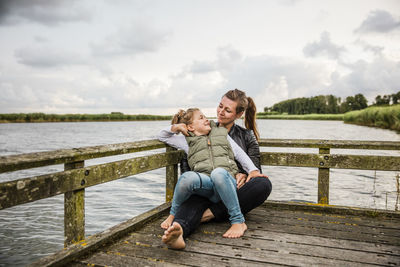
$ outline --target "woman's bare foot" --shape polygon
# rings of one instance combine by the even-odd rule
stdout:
[[[161,228],[166,230],[167,229],[170,227],[174,219],[174,215],[169,215],[166,220],[163,221],[160,226],[161,226]]]
[[[223,237],[228,238],[238,238],[244,235],[244,233],[247,229],[247,225],[244,223],[241,223],[237,224],[232,224],[230,228],[223,234]]]
[[[183,230],[180,224],[176,222],[174,222],[164,233],[162,237],[162,242],[166,244],[169,247],[173,249],[184,249],[186,244],[185,243],[183,237]]]
[[[212,210],[209,209],[205,210],[202,216],[201,221],[201,222],[205,222],[210,221],[210,220],[215,218],[215,217],[211,211]]]

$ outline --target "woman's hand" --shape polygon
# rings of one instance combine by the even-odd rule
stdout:
[[[260,173],[259,170],[255,170],[251,172],[250,172],[248,176],[247,175],[246,184],[249,180],[250,182],[250,179],[257,177],[262,177],[269,178],[268,176]]]
[[[180,124],[173,124],[171,127],[171,131],[177,133],[181,133],[186,136],[189,136],[188,131],[186,124],[182,123],[178,123]]]
[[[245,184],[247,175],[243,173],[237,173],[236,175],[237,189],[241,188],[244,184]]]

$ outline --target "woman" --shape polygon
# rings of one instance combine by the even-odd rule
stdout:
[[[259,145],[257,141],[259,137],[255,122],[256,112],[256,107],[253,100],[240,90],[236,89],[227,92],[222,98],[217,109],[217,116],[219,125],[225,127],[228,131],[229,136],[246,152],[257,168],[261,170]],[[175,215],[174,222],[163,234],[162,241],[172,248],[179,249],[183,249],[185,246],[184,238],[191,234],[198,226],[202,222],[214,219],[217,221],[223,221],[227,220],[229,216],[226,208],[222,202],[214,203],[205,198],[199,196],[193,195],[181,205]],[[245,214],[256,207],[262,204],[268,197],[272,189],[272,185],[268,178],[262,177],[248,178],[241,165],[237,162],[239,173],[236,177],[238,191],[237,192],[242,213]],[[235,120],[240,118],[244,115],[246,129],[235,124]],[[189,169],[187,162],[181,162],[181,172],[183,173]]]

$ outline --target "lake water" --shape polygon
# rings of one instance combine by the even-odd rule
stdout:
[[[148,121],[144,122],[104,122],[0,124],[0,156],[43,151],[154,139],[159,130],[168,125],[168,121]],[[0,211],[0,266],[22,266],[63,248],[63,207],[63,194],[52,198],[29,203]],[[165,168],[85,189],[85,202],[86,236],[102,231],[163,203],[165,199]],[[396,188],[396,172],[347,170],[331,169],[330,184],[330,204],[364,207],[394,210],[398,208]],[[340,121],[263,120],[259,120],[258,125],[262,138],[317,139],[400,141],[400,135],[393,131],[346,124]],[[269,175],[274,187],[269,199],[317,202],[317,168],[271,167],[265,166],[262,171]],[[0,182],[6,181],[63,170],[62,164],[11,173],[0,174]],[[400,151],[370,151],[336,150],[332,149],[330,153],[394,155],[399,156]],[[132,157],[132,155],[126,155],[86,161],[86,166]],[[262,148],[262,151],[318,152],[317,149]],[[135,157],[163,151],[159,150],[135,153]]]

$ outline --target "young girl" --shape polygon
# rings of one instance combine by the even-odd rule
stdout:
[[[247,155],[229,136],[226,128],[217,126],[214,121],[209,121],[199,109],[195,108],[191,108],[186,111],[181,110],[172,118],[172,126],[161,131],[158,137],[160,141],[164,142],[178,149],[184,150],[188,155],[188,160],[191,170],[182,174],[178,180],[175,190],[169,217],[160,225],[164,229],[168,229],[174,220],[174,216],[181,204],[193,194],[195,194],[209,198],[214,203],[222,201],[228,210],[229,218],[231,226],[223,236],[229,238],[237,238],[243,235],[247,228],[243,214],[241,212],[236,191],[236,181],[234,178],[238,170],[235,161],[236,158],[248,173],[250,177],[262,176],[259,171]],[[182,132],[185,136],[176,134]]]

